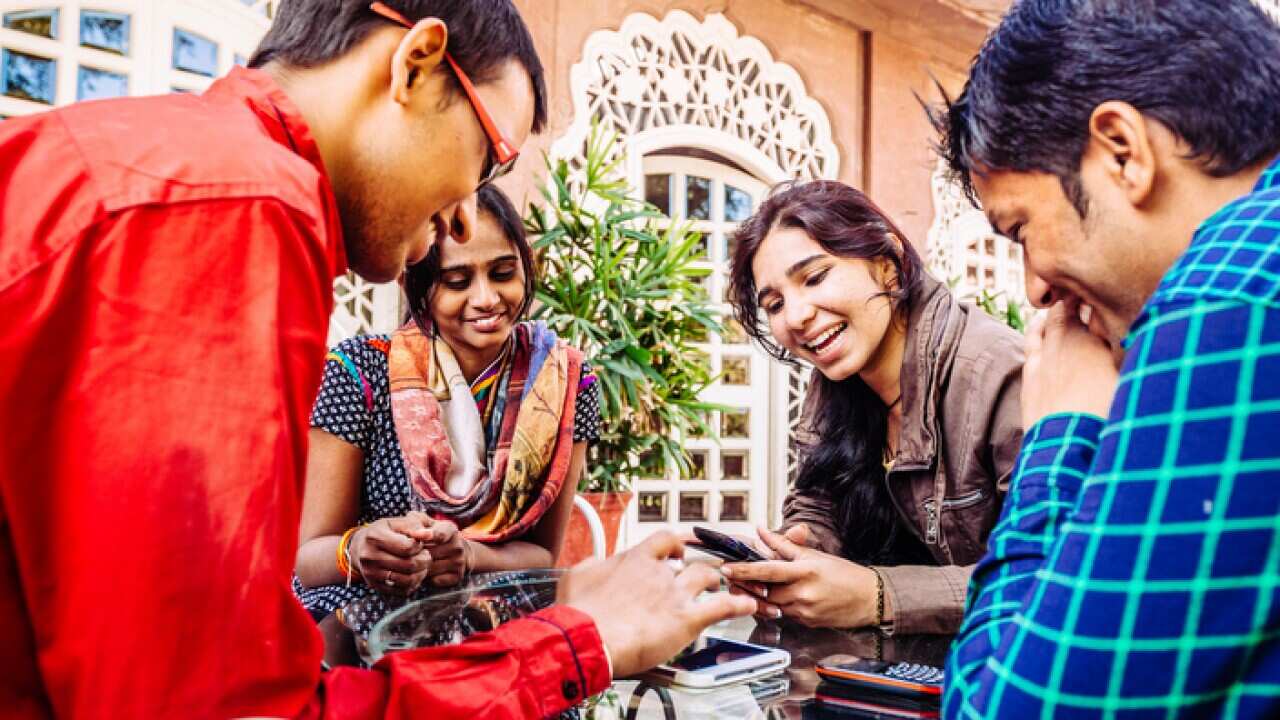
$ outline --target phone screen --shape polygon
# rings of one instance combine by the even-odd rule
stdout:
[[[737,660],[764,654],[770,650],[719,638],[707,638],[696,643],[694,650],[666,664],[671,669],[686,671],[700,671]]]

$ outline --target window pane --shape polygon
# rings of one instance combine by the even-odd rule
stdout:
[[[671,215],[670,200],[670,188],[671,176],[667,174],[654,174],[645,176],[645,200],[654,205],[662,212]]]
[[[57,40],[58,9],[42,9],[10,12],[4,14],[4,27],[14,30]]]
[[[705,233],[696,233],[699,237],[696,247],[693,254],[694,259],[710,260],[710,236]]]
[[[719,522],[748,521],[748,492],[723,492],[721,496],[721,509]]]
[[[722,475],[722,479],[746,479],[747,459],[748,455],[747,451],[725,451],[721,453]]]
[[[79,68],[77,87],[77,100],[89,100],[128,96],[128,79],[126,75],[95,69],[83,67]]]
[[[679,503],[679,520],[683,522],[706,521],[708,516],[707,509],[707,492],[681,492]]]
[[[722,361],[722,383],[728,385],[748,385],[750,381],[750,365],[751,361],[749,356],[723,356]]]
[[[639,492],[638,517],[640,522],[666,522],[667,492],[662,492]]]
[[[746,343],[748,339],[745,331],[739,322],[735,319],[731,318],[727,318],[724,323],[725,329],[722,338],[725,343]]]
[[[80,34],[80,42],[83,46],[105,50],[127,56],[129,50],[130,19],[128,15],[119,13],[85,11],[81,13]]]
[[[708,452],[704,450],[694,450],[689,452],[691,463],[691,470],[688,479],[706,479],[706,469],[708,458]]]
[[[187,31],[175,28],[173,40],[173,55],[172,60],[174,68],[214,78],[217,68],[217,44],[203,37]]]
[[[721,422],[721,438],[747,438],[749,433],[749,410],[740,410],[722,413]]]
[[[0,57],[3,61],[3,71],[0,75],[0,92],[8,96],[50,104],[54,102],[56,86],[56,64],[53,60],[8,50],[4,50]]]
[[[695,176],[687,176],[686,181],[686,217],[689,219],[710,220],[711,179]]]
[[[691,424],[689,432],[689,436],[696,439],[701,438],[706,438],[707,434],[697,422]],[[704,411],[696,413],[700,417],[703,423],[709,429],[714,427],[714,421],[709,412]]]
[[[751,198],[747,193],[733,186],[725,185],[724,212],[726,222],[739,222],[747,220],[751,213]]]

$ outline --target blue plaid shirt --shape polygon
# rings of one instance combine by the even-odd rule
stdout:
[[[1222,208],[1199,228],[1188,250],[1165,277],[1124,340],[1127,354],[1108,420],[1079,413],[1046,417],[1027,431],[1000,521],[972,578],[966,616],[948,661],[944,708],[947,718],[1045,718],[1070,717],[1163,718],[1179,716],[1280,717],[1280,159],[1266,171],[1252,193]]]

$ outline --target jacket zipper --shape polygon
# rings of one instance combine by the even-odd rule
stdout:
[[[936,502],[931,498],[924,502],[927,517],[926,538],[927,544],[937,544],[939,532],[940,516]],[[973,492],[958,498],[944,499],[942,503],[942,510],[963,509],[980,503],[984,498],[984,493],[981,488]]]

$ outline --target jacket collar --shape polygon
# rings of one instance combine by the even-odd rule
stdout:
[[[927,274],[913,297],[907,321],[908,334],[900,380],[903,415],[898,446],[894,459],[894,470],[917,470],[932,467],[938,454],[939,434],[939,390],[952,363],[964,324],[959,304],[943,284]]]

